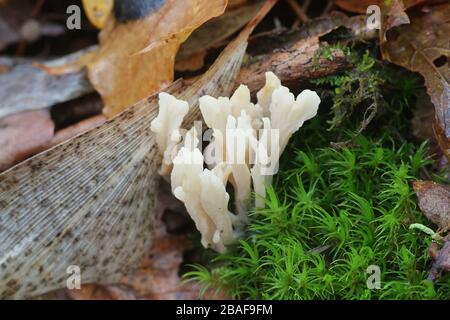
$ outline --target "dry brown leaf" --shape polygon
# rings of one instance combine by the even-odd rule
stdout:
[[[366,13],[367,8],[371,5],[377,5],[382,7],[386,1],[384,0],[335,0],[335,4],[341,8],[347,11],[358,13]],[[405,0],[403,1],[405,8],[412,7],[421,3],[425,2],[427,0]]]
[[[450,186],[439,184],[429,181],[415,181],[413,185],[419,201],[419,206],[427,218],[442,229],[450,225]]]
[[[146,18],[124,24],[109,20],[108,24],[102,31],[100,35],[100,48],[96,56],[88,65],[89,80],[104,99],[105,105],[104,113],[110,118],[130,106],[170,84],[173,80],[175,57],[181,43],[185,41],[192,32],[206,21],[223,13],[227,4],[227,0],[188,0],[184,1],[168,0],[164,6]]]
[[[406,8],[402,0],[391,0],[389,1],[384,1],[381,5],[381,27],[379,31],[380,44],[380,48],[382,56],[386,58],[387,54],[386,52],[387,34],[388,31],[393,28],[405,24],[409,24],[410,22],[409,16],[405,12]]]
[[[435,107],[438,123],[446,139],[447,145],[443,151],[449,156],[448,143],[450,140],[450,70],[449,66],[450,56],[450,45],[449,41],[450,27],[450,4],[446,4],[430,8],[430,11],[421,16],[412,18],[411,24],[401,26],[393,30],[388,33],[388,40],[385,46],[385,55],[388,60],[403,67],[415,72],[419,72],[424,78],[428,93]]]

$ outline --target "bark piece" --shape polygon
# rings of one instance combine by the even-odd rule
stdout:
[[[344,54],[341,50],[333,50],[332,55],[333,59],[328,59],[320,56],[318,61],[315,58],[320,46],[317,38],[313,39],[302,40],[287,48],[278,50],[269,56],[261,57],[253,57],[249,60],[256,60],[256,62],[245,65],[242,69],[236,81],[237,84],[241,83],[247,85],[252,93],[254,93],[264,86],[265,80],[265,72],[270,71],[274,72],[285,86],[297,88],[303,82],[335,73],[351,67]]]

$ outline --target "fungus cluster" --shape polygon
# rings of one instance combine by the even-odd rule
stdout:
[[[173,194],[183,202],[201,234],[203,246],[222,252],[239,237],[246,222],[253,190],[255,194],[254,206],[259,208],[264,206],[265,190],[278,168],[279,159],[291,136],[308,120],[316,115],[320,101],[318,95],[310,90],[305,90],[296,97],[283,85],[274,73],[268,72],[266,76],[266,84],[257,94],[257,104],[252,103],[249,89],[242,85],[237,89],[231,98],[204,96],[199,99],[199,105],[204,122],[209,129],[202,135],[194,126],[183,136],[180,127],[189,107],[187,103],[165,93],[159,95],[159,115],[151,122],[151,130],[156,133],[157,145],[163,156],[163,162],[160,172],[164,175],[169,175]],[[235,213],[230,211],[230,195],[227,190],[230,185],[233,190]],[[209,142],[202,152],[201,139]]]

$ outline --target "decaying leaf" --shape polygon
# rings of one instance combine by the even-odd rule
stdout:
[[[111,14],[108,24],[102,31],[100,35],[100,49],[88,66],[88,72],[90,81],[102,97],[105,103],[104,113],[110,118],[127,107],[145,98],[170,84],[173,80],[175,57],[181,43],[197,28],[206,21],[223,13],[227,4],[227,0],[189,0],[183,1],[167,0],[165,4],[157,11],[145,18],[125,23],[115,22]]]
[[[44,109],[59,103],[74,99],[92,91],[93,89],[88,80],[84,71],[57,76],[49,74],[40,69],[33,66],[33,61],[25,59],[0,58],[0,65],[8,69],[0,75],[0,95],[2,98],[0,101],[0,118],[12,114],[28,110]],[[72,56],[67,56],[51,62],[57,64],[71,60]]]
[[[82,0],[83,7],[89,20],[93,25],[99,29],[101,29],[105,26],[107,18],[112,11],[114,3],[114,0]]]
[[[450,28],[450,4],[431,7],[429,12],[417,17],[412,17],[410,24],[401,26],[390,31],[394,32],[390,40],[388,32],[388,40],[385,46],[387,59],[392,62],[413,71],[418,72],[424,77],[427,90],[435,107],[436,115],[439,125],[447,141],[444,151],[449,157],[450,125],[450,70],[449,66],[450,56],[450,44],[449,40]]]
[[[22,163],[0,175],[0,290],[0,298],[23,298],[36,296],[66,286],[67,266],[78,265],[83,271],[81,281],[85,283],[116,283],[125,275],[136,268],[150,245],[155,215],[155,199],[158,181],[157,177],[160,160],[149,124],[158,112],[157,97],[153,96],[135,105],[103,125]],[[165,91],[187,101],[192,106],[185,120],[186,125],[191,126],[200,115],[198,108],[198,98],[203,95],[226,96],[230,94],[245,51],[249,34],[274,4],[275,0],[269,0],[256,17],[224,51],[206,73],[188,88],[178,81]]]
[[[419,201],[419,206],[427,218],[442,229],[450,226],[450,186],[439,184],[429,181],[415,181],[413,185]]]

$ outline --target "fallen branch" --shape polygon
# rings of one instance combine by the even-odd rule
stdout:
[[[252,93],[256,92],[264,85],[265,79],[265,72],[272,71],[278,76],[284,85],[295,88],[306,81],[334,74],[352,66],[346,59],[344,53],[340,50],[332,50],[332,59],[319,56],[317,60],[315,58],[320,46],[318,40],[312,43],[310,40],[300,40],[290,47],[285,49],[278,50],[268,55],[252,57],[247,60],[255,61],[248,63],[242,68],[240,73],[236,82],[247,85]]]

